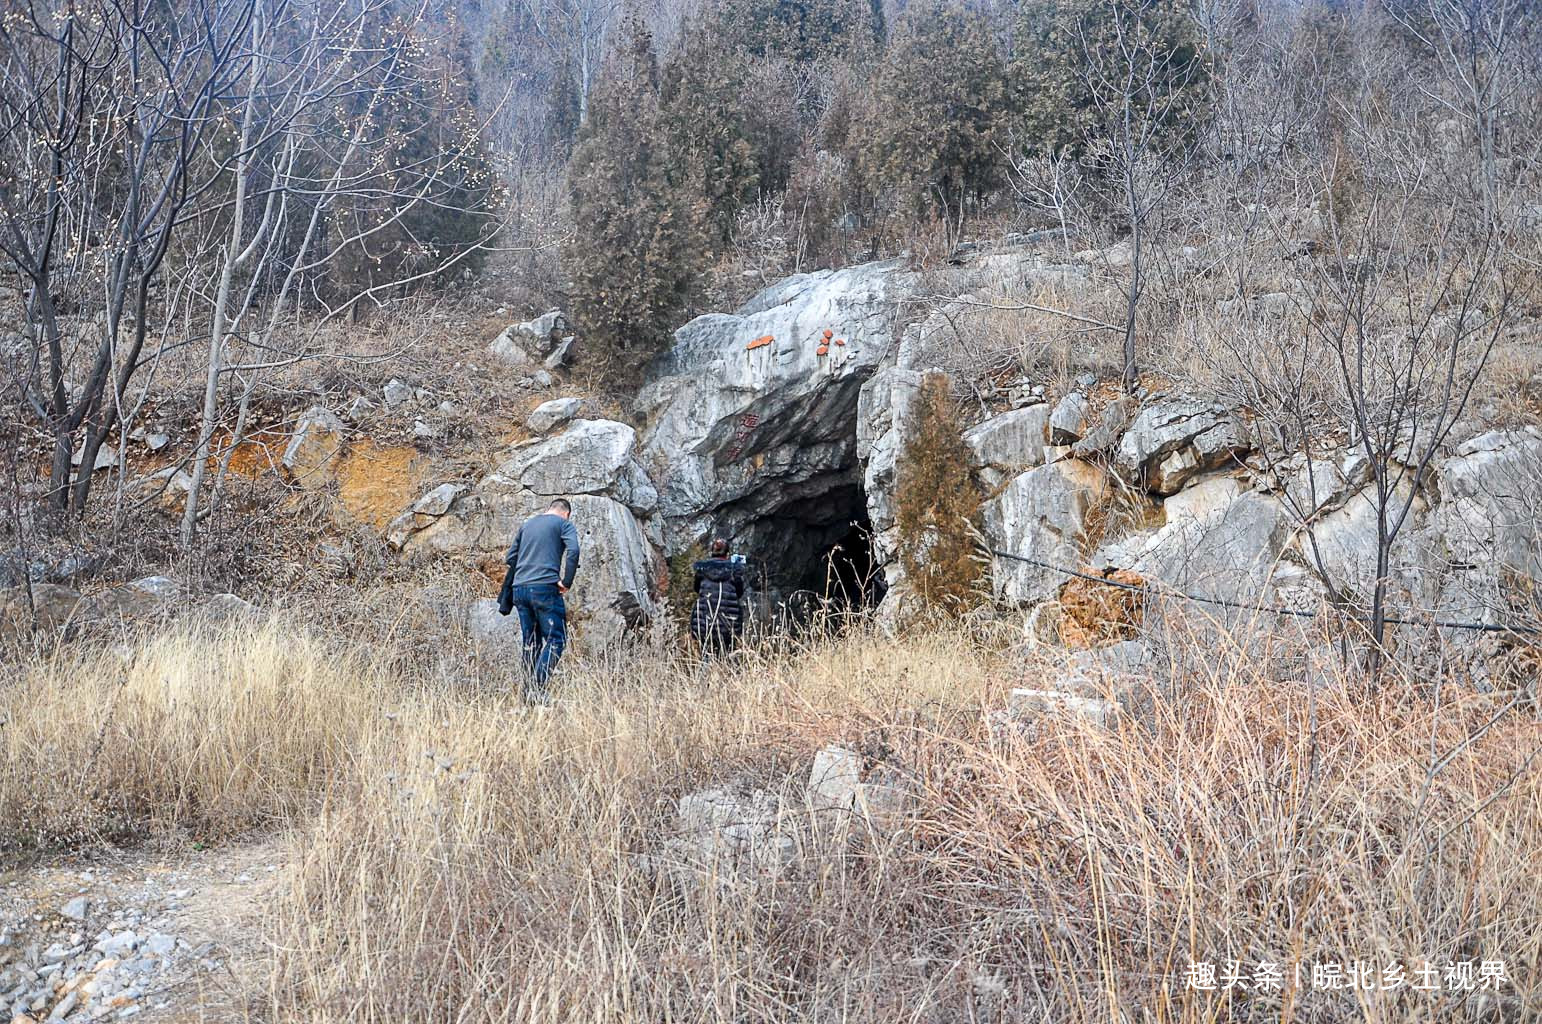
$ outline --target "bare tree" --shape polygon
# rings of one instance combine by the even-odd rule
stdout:
[[[1092,112],[1083,141],[1084,161],[1097,171],[1089,179],[1103,194],[1129,240],[1129,263],[1124,272],[1123,381],[1126,391],[1134,392],[1138,377],[1137,318],[1148,281],[1149,249],[1156,234],[1153,224],[1171,192],[1190,169],[1200,149],[1199,128],[1208,105],[1210,58],[1196,36],[1189,41],[1175,24],[1176,14],[1161,0],[1112,0],[1078,22],[1078,38],[1084,61],[1078,75]]]
[[[498,189],[475,158],[480,126],[434,102],[448,94],[434,78],[450,73],[412,29],[426,14],[422,7],[382,32],[387,0],[327,4],[305,0],[196,0],[179,11],[72,7],[57,18],[42,9],[0,34],[0,148],[16,158],[0,203],[0,250],[29,282],[27,366],[22,367],[29,404],[55,435],[51,492],[56,508],[84,508],[100,445],[116,426],[122,436],[166,353],[206,339],[205,387],[181,537],[186,546],[209,507],[198,500],[213,458],[220,457],[216,496],[262,372],[316,355],[305,338],[362,303],[383,304],[487,247],[501,225],[482,210],[498,203]],[[233,442],[221,454],[212,447],[226,416],[220,391],[227,378],[238,382]],[[451,216],[466,221],[450,244],[421,232]],[[92,345],[73,339],[81,319],[65,317],[64,307],[86,313],[105,307],[105,315],[84,321]],[[434,117],[456,126],[448,136],[424,131]],[[81,440],[74,486],[65,488],[77,436]],[[369,264],[369,273],[339,276],[338,265]],[[296,313],[303,294],[313,311],[302,330]],[[89,367],[83,386],[67,386],[82,366]]]

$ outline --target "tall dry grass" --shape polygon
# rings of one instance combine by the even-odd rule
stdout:
[[[1527,1021],[1541,1017],[1542,785],[1532,763],[1542,739],[1534,707],[1505,696],[1401,684],[1370,692],[1348,675],[1310,688],[1273,669],[1277,658],[1175,659],[1113,731],[1053,718],[1026,732],[991,729],[1008,684],[1032,685],[1054,668],[1051,655],[994,654],[963,633],[868,634],[776,645],[706,671],[654,651],[566,665],[557,708],[536,712],[499,693],[452,684],[385,638],[333,636],[280,619],[257,627],[173,633],[144,640],[129,657],[79,650],[32,662],[0,694],[0,828],[47,843],[151,826],[213,836],[282,824],[294,838],[288,884],[270,919],[271,984],[253,1000],[260,1019],[335,1021]],[[648,866],[677,828],[673,801],[691,789],[737,781],[781,794],[803,855],[789,872],[682,885]],[[917,800],[906,828],[823,843],[801,810],[812,753],[838,739],[909,779]],[[1497,993],[1312,989],[1311,964],[1502,959],[1510,982]],[[1184,983],[1190,962],[1305,964],[1304,983],[1279,992],[1191,990]]]

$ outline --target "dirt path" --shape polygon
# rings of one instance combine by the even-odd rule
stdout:
[[[0,1022],[89,1021],[132,1020],[149,1024],[248,1021],[266,970],[266,952],[261,941],[261,924],[287,852],[279,838],[203,851],[94,848],[0,872]]]

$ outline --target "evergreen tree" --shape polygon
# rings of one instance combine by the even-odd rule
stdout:
[[[961,221],[969,204],[999,187],[1004,169],[1003,149],[1009,112],[1006,69],[987,19],[959,4],[935,0],[909,9],[900,22],[877,75],[876,90],[881,110],[864,149],[876,185],[907,187],[918,206],[930,206],[944,213],[951,223]]]
[[[1015,55],[1011,72],[1027,148],[1035,153],[1086,155],[1093,140],[1112,138],[1125,110],[1148,122],[1157,145],[1175,147],[1187,144],[1209,119],[1211,66],[1187,0],[1033,0],[1022,7],[1015,31]]]
[[[970,472],[970,454],[959,429],[957,411],[945,373],[931,373],[924,379],[915,399],[911,422],[897,465],[895,505],[901,563],[910,585],[927,605],[955,614],[973,605],[982,571],[972,527],[978,528],[981,496]]]
[[[340,247],[329,265],[330,278],[339,292],[350,293],[409,279],[442,265],[459,253],[470,253],[455,264],[455,272],[478,267],[482,259],[482,245],[495,225],[490,209],[500,193],[490,163],[479,141],[474,88],[463,69],[472,61],[468,33],[454,20],[430,37],[433,26],[420,25],[413,29],[400,18],[377,25],[378,39],[391,39],[399,50],[397,62],[362,69],[352,116],[367,118],[363,129],[370,144],[360,147],[355,165],[347,169],[352,186],[331,212],[329,224],[334,239],[358,238]]]
[[[727,43],[757,56],[775,56],[807,63],[826,56],[845,56],[855,51],[866,51],[877,36],[873,13],[875,6],[881,18],[882,8],[880,0],[865,5],[856,0],[718,0],[718,21]]]
[[[675,173],[684,181],[694,176],[697,190],[706,203],[709,224],[716,244],[725,245],[730,239],[737,215],[745,202],[754,198],[759,176],[755,149],[750,140],[749,116],[744,108],[745,66],[738,53],[729,47],[711,22],[698,22],[686,30],[679,48],[665,70],[661,92],[662,119],[671,158],[683,165]]]
[[[708,259],[707,205],[699,192],[700,171],[673,151],[660,106],[658,73],[651,37],[640,21],[630,20],[625,43],[617,50],[591,96],[589,113],[569,165],[570,202],[575,234],[565,258],[574,287],[575,312],[588,342],[607,356],[608,370],[623,373],[635,371],[645,359],[664,345],[687,304],[696,280]]]

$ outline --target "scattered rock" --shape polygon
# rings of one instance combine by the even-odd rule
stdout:
[[[413,389],[405,383],[399,380],[393,379],[383,387],[383,398],[387,409],[394,410],[400,408],[413,398]]]
[[[83,921],[86,917],[91,903],[87,896],[79,896],[70,900],[61,908],[60,913],[63,917],[76,921]]]
[[[356,424],[366,421],[376,409],[376,405],[364,396],[360,395],[352,400],[345,411],[346,418]]]
[[[1114,449],[1138,410],[1139,401],[1130,395],[1123,395],[1110,402],[1102,412],[1098,425],[1090,430],[1073,445],[1073,451],[1077,458],[1088,458],[1105,455]]]
[[[573,419],[583,407],[583,399],[575,397],[568,397],[545,402],[535,408],[527,419],[527,427],[535,434],[545,434],[555,427]]]
[[[1101,728],[1110,728],[1117,720],[1118,706],[1114,702],[1101,698],[1079,696],[1052,690],[1013,688],[1009,696],[1008,715],[1017,724],[1032,725],[1036,719],[1046,715],[1071,715],[1078,716]]]

